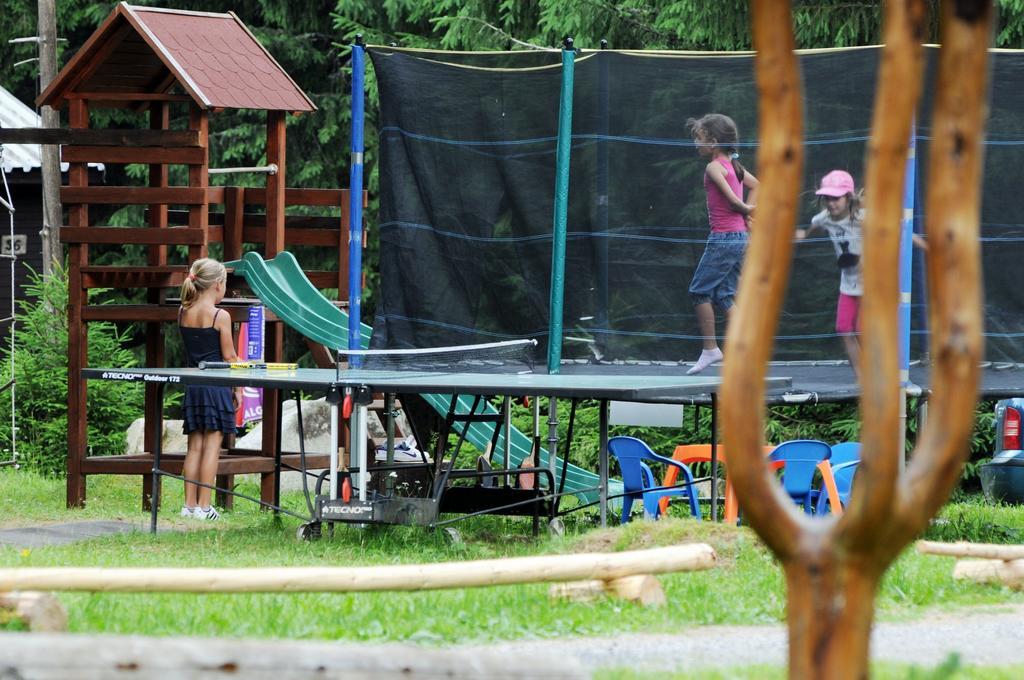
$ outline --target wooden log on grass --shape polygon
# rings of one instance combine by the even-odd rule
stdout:
[[[968,580],[980,583],[1000,583],[1016,590],[1024,590],[1024,559],[1009,560],[995,559],[962,559],[957,561],[953,573],[953,579],[958,580]]]
[[[0,619],[17,619],[21,621],[33,632],[62,632],[67,630],[67,612],[63,606],[54,596],[47,593],[33,592],[0,592]]]
[[[77,568],[24,568],[0,569],[0,590],[86,591],[93,592],[306,592],[410,591],[594,579],[609,581],[639,574],[655,574],[709,569],[715,565],[717,555],[708,544],[691,544],[637,551],[556,555],[414,565],[354,567],[219,568],[165,568],[143,569]]]
[[[1024,589],[1024,545],[979,544],[966,542],[949,543],[926,541],[918,541],[916,546],[919,553],[946,556],[981,559],[959,559],[954,567],[953,576],[954,580],[968,580],[980,583],[1001,583],[1015,589]]]
[[[646,574],[625,577],[608,581],[591,580],[552,584],[548,591],[551,598],[578,601],[590,601],[606,595],[634,602],[646,607],[657,607],[667,604],[667,599],[660,583],[655,576]]]
[[[918,553],[958,557],[984,558],[994,560],[1024,560],[1024,545],[1013,545],[985,544],[965,542],[955,542],[951,543],[927,541],[918,541],[916,545]]]
[[[200,680],[243,678],[247,680],[290,680],[316,678],[395,680],[435,679],[544,680],[587,678],[591,676],[578,659],[570,655],[539,652],[513,659],[501,651],[482,649],[436,649],[413,644],[341,643],[332,641],[265,640],[30,633],[0,633],[0,677],[40,680],[87,680],[113,678],[148,678]]]

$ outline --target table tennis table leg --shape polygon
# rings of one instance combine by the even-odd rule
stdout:
[[[358,453],[359,479],[359,501],[365,501],[367,497],[367,435],[368,407],[364,404],[357,404],[353,411],[356,421],[352,436],[356,440],[353,448]]]
[[[549,397],[548,422],[548,453],[547,468],[549,472],[549,479],[553,487],[556,476],[556,460],[559,439],[558,428],[557,398],[553,396]],[[549,494],[556,494],[556,488],[551,488]]]
[[[330,428],[329,435],[330,439],[329,458],[330,473],[329,486],[329,491],[330,499],[333,500],[338,497],[339,441],[339,404],[333,401],[330,406]]]
[[[717,394],[712,391],[711,398],[711,421],[710,425],[711,435],[711,451],[710,458],[711,478],[710,501],[710,517],[711,521],[718,521],[717,509],[718,505],[718,477],[717,420]]]
[[[607,526],[609,474],[608,443],[609,419],[608,409],[609,405],[608,400],[601,400],[599,407],[599,494],[600,524],[602,528]]]
[[[160,466],[162,443],[163,417],[163,400],[165,384],[157,382],[155,393],[155,407],[154,411],[157,415],[156,422],[151,425],[155,431],[153,438],[154,443],[153,458],[152,485],[150,529],[154,535],[157,531],[157,525],[162,483]]]
[[[506,470],[510,469],[511,463],[511,397],[505,396],[502,402],[503,438],[502,457],[503,462],[502,467]],[[505,488],[509,488],[511,484],[511,476],[506,473],[503,484]]]
[[[276,440],[274,446],[274,469],[273,502],[273,513],[275,517],[279,515],[281,488],[282,456],[283,416],[283,408],[284,402],[289,396],[288,391],[280,390],[276,402],[276,417],[278,425],[276,429]],[[294,393],[297,409],[301,409],[299,393]]]

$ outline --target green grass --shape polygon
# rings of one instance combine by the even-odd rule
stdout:
[[[552,602],[545,584],[405,593],[306,594],[227,594],[221,595],[62,593],[59,597],[68,608],[70,629],[79,632],[408,641],[440,643],[639,632],[677,632],[695,624],[757,624],[782,622],[785,602],[784,582],[777,564],[752,532],[716,524],[677,519],[597,530],[585,515],[570,521],[566,537],[531,539],[528,520],[486,517],[456,524],[465,540],[452,546],[440,532],[414,527],[338,528],[334,535],[312,543],[295,540],[296,519],[276,519],[244,500],[217,525],[198,525],[176,518],[181,504],[181,483],[167,482],[160,527],[170,529],[153,536],[144,532],[113,536],[70,545],[23,550],[0,547],[0,566],[219,567],[316,565],[347,566],[448,561],[563,552],[620,550],[705,540],[717,550],[722,564],[709,572],[660,576],[671,606],[651,610],[610,598],[591,603]],[[86,509],[66,510],[63,483],[9,470],[0,473],[0,514],[6,526],[90,519],[121,519],[147,526],[148,515],[140,510],[138,477],[92,477]],[[921,556],[908,550],[893,567],[879,592],[879,619],[918,617],[925,609],[1024,602],[1024,595],[999,587],[952,582],[952,558]],[[1024,527],[1024,510],[959,504],[944,509],[946,519],[961,512],[999,526]],[[298,511],[305,503],[297,493],[286,499]]]

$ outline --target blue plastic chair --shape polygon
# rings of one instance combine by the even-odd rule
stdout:
[[[857,442],[844,442],[835,444],[831,448],[832,452],[830,460],[833,475],[843,508],[848,504],[852,489],[853,482],[860,460],[861,443]],[[825,493],[821,490],[817,500],[816,514],[828,514],[831,510],[831,505]]]
[[[815,502],[820,495],[818,490],[812,486],[817,466],[820,462],[830,459],[832,451],[827,443],[817,440],[791,440],[781,444],[768,456],[771,461],[783,463],[782,482],[784,489],[795,502],[803,507],[805,513],[813,515]]]
[[[629,521],[630,511],[635,500],[640,499],[643,505],[645,518],[657,519],[660,514],[659,499],[668,496],[679,496],[688,498],[691,514],[699,520],[701,515],[691,470],[684,464],[654,453],[645,442],[637,438],[625,436],[617,436],[608,440],[608,450],[617,459],[621,470],[624,490],[621,523],[625,524]],[[679,488],[659,489],[653,472],[645,461],[658,462],[678,469],[685,485]]]

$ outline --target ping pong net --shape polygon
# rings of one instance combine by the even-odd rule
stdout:
[[[365,350],[338,350],[336,359],[338,370],[355,369],[402,372],[479,373],[533,373],[538,341],[531,339],[497,342],[430,348]]]

